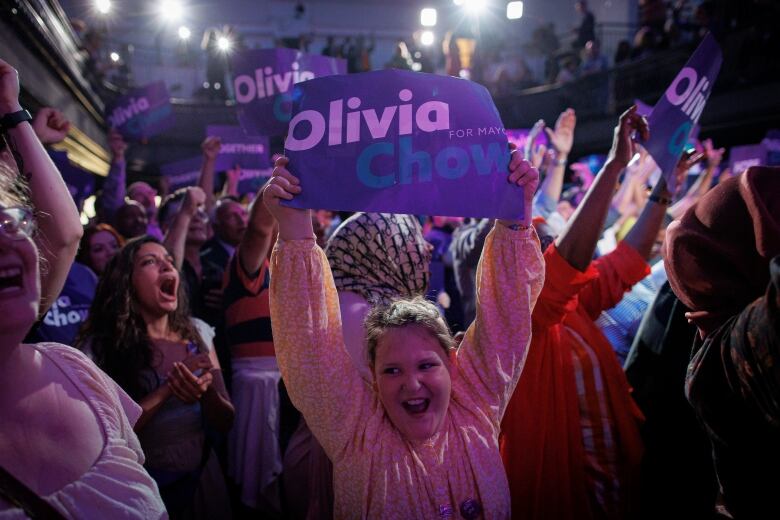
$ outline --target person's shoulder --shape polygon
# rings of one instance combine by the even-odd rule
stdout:
[[[72,360],[78,362],[91,364],[90,359],[82,352],[74,347],[59,343],[53,342],[41,342],[39,343],[27,343],[26,346],[30,347],[50,357],[57,357],[63,359]]]
[[[25,345],[34,349],[46,359],[63,369],[68,368],[67,373],[69,373],[77,379],[83,381],[103,380],[107,377],[103,373],[85,353],[78,349],[64,344],[52,342],[43,342],[39,343],[31,343]]]
[[[97,284],[98,278],[92,269],[82,263],[74,261],[69,272],[68,277],[72,277],[76,279],[81,283],[86,283]]]

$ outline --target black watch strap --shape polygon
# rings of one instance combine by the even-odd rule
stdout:
[[[28,110],[23,109],[16,112],[9,113],[0,118],[0,133],[5,133],[9,129],[15,127],[21,123],[25,121],[32,121],[32,116]]]

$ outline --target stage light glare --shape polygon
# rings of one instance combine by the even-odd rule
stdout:
[[[506,10],[506,14],[507,18],[511,20],[518,19],[522,18],[523,14],[523,1],[512,1],[507,4]]]
[[[178,35],[180,39],[184,40],[188,40],[191,36],[191,32],[189,28],[185,26],[181,26],[178,30]]]
[[[453,2],[456,6],[460,6],[463,5],[464,1],[465,0],[453,0]]]
[[[224,36],[220,36],[217,41],[217,45],[219,50],[225,52],[229,51],[231,47],[231,42],[228,38]]]
[[[95,7],[99,13],[104,15],[108,14],[111,8],[111,4],[110,0],[95,0]]]
[[[437,10],[434,8],[423,8],[420,13],[420,22],[422,26],[428,27],[432,27],[436,25],[437,21]]]
[[[112,62],[118,62],[120,59],[120,55],[116,52],[111,52],[110,54],[110,58]]]
[[[167,21],[175,21],[181,19],[183,12],[183,8],[181,2],[178,0],[163,0],[160,5],[160,12],[163,18]]]
[[[425,31],[421,34],[420,41],[423,45],[429,46],[433,44],[435,40],[435,36],[433,32],[431,31]]]
[[[473,15],[477,15],[484,10],[487,4],[487,0],[463,0],[462,4],[464,9],[468,12]]]

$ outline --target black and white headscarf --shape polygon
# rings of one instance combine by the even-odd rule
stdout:
[[[340,225],[329,240],[325,249],[337,289],[341,291],[350,291],[362,295],[370,304],[388,304],[394,297],[420,295],[426,292],[429,280],[430,250],[425,241],[419,221],[413,216],[382,213],[356,213]]]

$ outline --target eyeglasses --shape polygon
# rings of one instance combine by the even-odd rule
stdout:
[[[0,208],[0,233],[11,240],[21,240],[25,238],[32,238],[35,228],[35,223],[32,212],[25,208],[15,207],[9,208]]]

